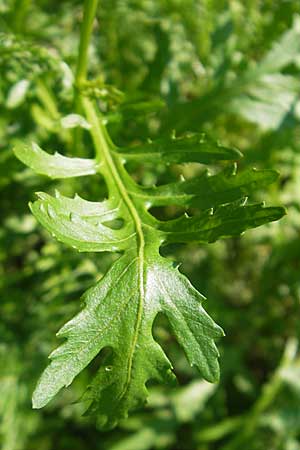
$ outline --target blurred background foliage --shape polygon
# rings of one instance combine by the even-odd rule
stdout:
[[[26,169],[12,156],[11,146],[19,139],[35,140],[45,149],[56,149],[67,155],[91,156],[91,144],[82,130],[71,131],[63,117],[74,112],[73,81],[83,3],[76,0],[0,0],[0,174],[1,204],[0,255],[1,292],[0,315],[0,442],[3,450],[81,450],[85,449],[130,450],[166,449],[175,450],[266,450],[300,450],[300,358],[299,354],[300,254],[300,1],[294,0],[101,0],[89,56],[91,81],[86,90],[96,98],[107,119],[115,142],[130,144],[171,132],[205,131],[224,144],[239,148],[245,155],[239,167],[277,168],[282,176],[264,195],[271,204],[285,204],[288,214],[282,221],[246,233],[242,238],[229,239],[205,246],[171,246],[164,251],[182,263],[181,269],[207,298],[206,309],[225,330],[227,336],[219,342],[222,375],[219,385],[212,385],[199,379],[174,340],[163,316],[157,319],[154,331],[173,363],[179,380],[178,387],[151,386],[149,403],[145,409],[134,414],[117,429],[107,433],[100,433],[90,419],[81,415],[81,405],[77,402],[90,373],[96,370],[97,360],[80,375],[70,387],[43,411],[31,410],[31,392],[51,350],[57,345],[55,333],[80,308],[80,295],[110,266],[112,255],[79,254],[54,241],[36,222],[29,212],[27,204],[37,190],[54,190],[57,186],[66,195],[76,192],[93,201],[105,196],[105,187],[101,179],[53,182]],[[191,176],[199,169],[198,165],[174,166],[166,173],[158,161],[156,166],[130,167],[138,180],[145,184],[161,183],[171,177]],[[164,217],[176,215],[177,211],[171,207],[155,212]]]

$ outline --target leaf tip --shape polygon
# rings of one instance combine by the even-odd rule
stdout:
[[[282,206],[278,207],[277,206],[278,214],[278,219],[279,219],[289,214],[288,213],[288,212],[286,208],[284,207],[280,207]]]
[[[44,395],[40,393],[40,391],[38,387],[37,387],[33,393],[32,398],[32,408],[35,409],[40,409],[44,407],[48,402],[48,400],[44,398]]]

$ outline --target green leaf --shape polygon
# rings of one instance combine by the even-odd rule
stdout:
[[[37,144],[33,143],[29,145],[18,143],[13,150],[17,158],[21,160],[25,164],[34,170],[36,173],[54,178],[65,178],[96,174],[98,166],[96,161],[91,159],[75,158],[68,158],[56,152],[54,155],[50,155],[39,147]]]
[[[288,114],[292,113],[293,108],[299,96],[300,90],[297,78],[292,76],[279,74],[268,74],[262,76],[258,79],[253,81],[244,94],[233,99],[230,104],[230,110],[242,116],[247,120],[259,124],[262,130],[274,129],[278,128]]]
[[[229,160],[235,161],[241,158],[242,154],[237,150],[232,148],[228,148],[221,145],[214,141],[203,133],[195,133],[176,138],[164,138],[144,144],[118,150],[126,160],[135,159],[133,160],[152,161],[156,158],[164,162],[169,163],[199,162],[205,164],[211,164],[218,161]]]
[[[116,230],[104,225],[103,222],[108,222],[116,217],[116,208],[108,202],[98,203],[86,202],[81,199],[68,199],[60,197],[56,198],[50,196],[44,193],[38,193],[39,200],[30,204],[30,209],[40,223],[54,236],[60,241],[65,243],[81,251],[120,251],[125,249],[134,243],[135,233],[130,224],[120,230]],[[83,205],[87,203],[87,209],[83,212]]]
[[[289,64],[294,64],[296,59],[299,59],[300,53],[300,16],[295,16],[294,21],[291,28],[285,32],[260,61],[256,65],[245,72],[242,77],[242,84],[245,84],[242,94],[232,98],[228,109],[242,116],[246,119],[257,124],[264,130],[275,129],[279,128],[287,116],[294,114],[293,109],[296,102],[299,97],[300,90],[297,76],[289,75],[285,73],[281,73]]]
[[[199,97],[191,100],[174,103],[166,115],[164,122],[164,130],[175,128],[183,131],[187,126],[197,129],[199,123],[206,122],[210,123],[221,114],[234,113],[253,123],[257,124],[263,131],[274,130],[289,124],[292,118],[297,118],[295,107],[300,94],[300,86],[298,80],[298,73],[293,66],[299,65],[300,55],[300,19],[299,15],[295,15],[291,27],[275,40],[272,46],[258,61],[250,58],[248,54],[243,63],[236,67],[235,56],[240,50],[239,46],[231,48],[229,56],[225,44],[220,51],[219,56],[220,60],[216,67],[211,68],[213,75],[211,82],[211,89]],[[212,63],[217,56],[212,52]],[[236,37],[234,33],[230,36],[235,41]],[[222,45],[226,39],[221,38]],[[228,38],[228,44],[232,41]]]
[[[238,235],[248,229],[257,227],[265,223],[280,219],[284,213],[284,208],[272,207],[265,208],[263,204],[255,204],[247,206],[244,200],[242,203],[223,205],[217,208],[216,211],[209,210],[197,216],[192,217],[184,216],[172,221],[160,223],[160,228],[163,232],[165,241],[169,243],[174,242],[194,242],[203,243],[207,242],[211,243],[221,238]]]
[[[155,379],[167,381],[173,377],[171,364],[160,347],[153,339],[151,330],[156,315],[161,311],[166,315],[179,342],[185,350],[190,363],[196,366],[209,381],[217,381],[219,374],[217,359],[218,354],[213,339],[223,335],[222,331],[205,312],[201,305],[203,298],[191,285],[185,277],[169,262],[160,257],[150,243],[143,265],[145,269],[143,286],[140,285],[139,267],[141,263],[136,257],[134,252],[129,251],[117,261],[101,281],[84,295],[86,306],[81,313],[61,329],[58,336],[67,338],[67,342],[50,355],[52,362],[41,377],[33,398],[34,407],[42,407],[64,386],[69,385],[77,374],[105,347],[113,349],[112,353],[107,357],[86,394],[90,411],[98,414],[100,425],[109,427],[114,426],[118,420],[127,415],[127,411],[144,402],[147,394],[145,385],[148,380]]]
[[[134,196],[146,199],[149,205],[154,206],[170,205],[171,204],[186,207],[196,207],[202,209],[212,208],[222,204],[234,201],[251,194],[259,188],[262,188],[274,182],[278,177],[278,172],[271,170],[263,170],[249,169],[236,175],[236,166],[227,168],[218,174],[211,176],[206,171],[199,176],[186,180],[150,188],[137,186],[131,181],[130,192]]]
[[[85,393],[84,398],[89,412],[96,415],[101,426],[112,427],[131,410],[143,404],[147,397],[147,384],[149,380],[170,381],[174,378],[170,361],[152,335],[153,322],[158,313],[163,313],[168,319],[174,334],[184,350],[191,365],[195,366],[206,380],[215,381],[219,379],[218,353],[214,340],[223,335],[221,328],[213,322],[202,307],[203,298],[171,261],[160,256],[160,246],[172,242],[212,242],[219,238],[238,235],[245,230],[280,218],[285,213],[282,207],[265,208],[262,204],[246,205],[244,197],[277,179],[277,172],[249,170],[237,176],[231,162],[241,156],[238,151],[225,148],[199,135],[191,135],[175,139],[166,139],[130,149],[118,149],[111,141],[100,117],[90,100],[84,97],[83,104],[96,150],[98,165],[90,160],[81,160],[77,174],[87,174],[91,166],[104,177],[108,188],[108,199],[103,202],[89,202],[78,197],[70,198],[39,193],[39,199],[31,205],[32,213],[57,239],[82,251],[115,251],[123,253],[101,280],[84,295],[85,308],[61,329],[58,336],[67,340],[50,355],[51,363],[42,375],[33,396],[34,407],[39,408],[47,404],[64,386],[68,386],[79,373],[100,353],[102,358],[98,372]],[[229,161],[231,166],[211,177],[206,172],[193,179],[147,189],[134,182],[125,168],[125,161],[132,158],[157,162],[159,157],[167,163],[195,161],[205,163],[214,163],[219,160]],[[153,205],[167,205],[173,203],[186,207],[195,206],[196,212],[193,217],[183,216],[176,220],[159,221],[148,210]],[[49,158],[57,158],[39,151],[37,161],[32,151],[19,147],[15,154],[37,170],[47,172]],[[51,170],[51,176],[66,174],[59,164]],[[117,228],[113,221],[121,221]]]
[[[277,42],[275,42],[270,50],[264,57],[260,63],[259,70],[265,73],[277,72],[285,67],[289,64],[294,63],[295,59],[299,56],[300,50],[300,15],[295,15],[291,28],[282,35]]]

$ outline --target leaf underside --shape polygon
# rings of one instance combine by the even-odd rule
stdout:
[[[266,207],[262,204],[247,204],[246,197],[277,179],[277,173],[270,170],[248,170],[236,175],[234,163],[241,155],[237,150],[224,148],[202,134],[194,134],[177,138],[163,139],[127,149],[116,148],[111,142],[105,142],[102,161],[63,157],[59,154],[49,155],[38,147],[19,144],[15,150],[16,156],[37,172],[51,177],[60,178],[100,173],[105,178],[109,192],[108,199],[102,202],[90,202],[79,197],[67,198],[58,193],[54,196],[38,192],[38,200],[30,205],[32,212],[42,225],[60,241],[81,251],[97,252],[116,251],[122,254],[102,279],[84,294],[84,308],[57,333],[66,340],[50,356],[51,362],[42,375],[33,396],[33,407],[42,408],[65,386],[70,385],[75,377],[105,348],[110,350],[102,360],[102,364],[83,397],[89,412],[96,415],[100,426],[108,428],[113,427],[132,410],[145,402],[147,395],[146,385],[149,380],[170,381],[175,378],[170,361],[152,335],[153,322],[158,313],[163,313],[168,319],[174,334],[185,352],[190,364],[197,367],[204,378],[212,382],[217,381],[219,376],[218,355],[215,340],[223,335],[223,331],[208,315],[202,307],[203,298],[172,262],[162,257],[159,252],[161,245],[177,242],[211,243],[219,238],[238,235],[246,230],[280,218],[285,213],[281,207]],[[127,173],[125,166],[127,160],[156,162],[158,158],[167,163],[199,162],[203,164],[214,164],[226,160],[229,166],[212,176],[205,172],[192,179],[150,188],[139,186]],[[148,212],[151,206],[162,206],[170,204],[194,208],[197,212],[191,217],[184,215],[174,220],[160,221]],[[123,226],[118,229],[111,228],[110,220],[123,219]],[[92,135],[98,131],[92,115],[87,113],[88,120],[92,125]]]

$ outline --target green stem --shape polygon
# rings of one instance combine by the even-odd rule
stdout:
[[[21,33],[25,31],[26,20],[26,16],[31,2],[31,0],[16,0],[14,4],[14,9],[13,26],[15,33]]]
[[[81,28],[79,48],[79,52],[78,56],[75,80],[77,86],[86,80],[87,76],[88,60],[88,49],[90,41],[93,25],[94,20],[98,4],[98,0],[85,0],[84,5],[84,9],[83,20]]]
[[[134,354],[141,326],[144,305],[145,289],[144,269],[145,249],[145,240],[142,223],[134,203],[128,193],[120,172],[120,168],[116,163],[111,153],[111,142],[104,124],[94,106],[92,102],[87,98],[83,98],[82,101],[87,118],[92,127],[90,131],[93,139],[98,159],[102,161],[107,174],[114,182],[114,186],[118,190],[118,194],[128,209],[132,219],[135,228],[137,241],[137,255],[139,263],[138,275],[139,295],[139,300],[137,316],[131,347],[131,351],[128,360],[127,373],[127,377],[121,393],[120,398],[126,395],[132,374],[132,366]]]
[[[133,358],[141,325],[145,294],[144,289],[144,253],[145,243],[141,220],[135,206],[130,197],[111,153],[111,142],[102,120],[91,101],[87,98],[81,96],[79,91],[78,98],[84,109],[88,120],[92,126],[91,133],[95,147],[97,158],[102,161],[118,192],[124,203],[127,207],[135,227],[137,239],[137,250],[139,262],[139,281],[139,302],[138,311],[130,354],[128,359],[127,376],[120,398],[127,394],[126,393],[131,379]],[[77,93],[80,86],[87,78],[88,50],[92,29],[93,22],[95,17],[98,0],[86,0],[84,6],[84,16],[81,31],[77,68],[75,81],[76,81]]]
[[[95,17],[98,4],[98,0],[84,0],[83,20],[81,28],[79,46],[77,64],[75,78],[75,89],[74,106],[76,113],[80,114],[82,109],[81,105],[80,90],[80,86],[87,80],[88,64],[88,51]],[[83,132],[81,128],[75,128],[73,135],[73,146],[75,155],[80,155],[81,153],[80,149],[81,147]]]

